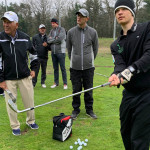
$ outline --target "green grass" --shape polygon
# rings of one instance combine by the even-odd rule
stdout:
[[[22,136],[16,137],[12,134],[5,106],[4,98],[0,97],[0,131],[1,135],[0,142],[0,150],[39,150],[69,150],[69,146],[72,145],[74,146],[74,150],[78,148],[73,143],[79,138],[82,140],[88,138],[89,141],[87,147],[84,147],[83,150],[120,150],[124,149],[122,141],[120,134],[119,109],[121,98],[121,94],[122,88],[118,89],[114,87],[105,87],[93,90],[94,104],[94,111],[97,115],[99,119],[94,120],[85,115],[85,111],[83,97],[83,93],[81,96],[82,101],[81,104],[81,112],[78,117],[73,123],[73,127],[72,128],[73,132],[72,137],[64,142],[60,142],[52,139],[53,123],[52,118],[62,112],[66,114],[66,115],[70,115],[72,111],[72,97],[35,109],[36,121],[39,126],[39,130],[33,130],[29,129],[25,123],[26,113],[22,113],[18,114],[18,118],[21,124]],[[39,73],[37,86],[35,88],[35,105],[42,104],[56,99],[64,96],[72,94],[72,88],[70,80],[69,65],[69,60],[67,55],[66,60],[66,64],[68,83],[68,90],[63,90],[63,86],[62,79],[60,73],[60,86],[54,89],[49,88],[53,83],[53,71],[51,57],[49,54],[49,58],[47,70],[47,78],[46,82],[47,88],[43,89],[40,84],[40,75]],[[112,73],[113,69],[112,57],[110,53],[109,46],[113,39],[100,39],[100,47],[99,52],[95,61],[95,67],[94,86],[96,86],[108,82],[108,78],[107,78],[98,74],[108,75],[108,76]],[[18,109],[20,110],[24,109],[19,92],[18,94],[17,102],[18,104]],[[104,47],[105,51],[102,50]]]

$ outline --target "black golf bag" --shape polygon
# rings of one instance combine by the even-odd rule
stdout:
[[[70,115],[65,115],[64,113],[60,113],[60,115],[58,116],[54,116],[53,119],[53,139],[61,141],[64,141],[69,138],[72,134],[72,128],[73,120]]]

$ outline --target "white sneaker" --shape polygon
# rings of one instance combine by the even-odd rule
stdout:
[[[58,85],[55,84],[50,87],[53,88],[54,88]]]
[[[43,86],[41,87],[46,88],[46,85],[44,84],[41,85]]]
[[[64,88],[64,89],[68,89],[68,87],[65,83]]]

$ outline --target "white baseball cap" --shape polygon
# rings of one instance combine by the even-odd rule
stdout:
[[[12,21],[18,22],[18,17],[16,13],[11,11],[7,11],[9,12],[5,12],[3,17],[1,17],[1,21],[2,20],[5,18],[12,22],[14,22]]]
[[[39,27],[39,29],[44,28],[46,28],[44,24],[41,24]]]

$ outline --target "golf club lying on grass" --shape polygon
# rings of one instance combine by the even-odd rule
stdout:
[[[8,104],[12,110],[16,112],[16,113],[20,113],[32,110],[38,107],[44,106],[57,101],[70,97],[81,94],[82,93],[84,93],[97,88],[102,87],[109,85],[110,85],[111,82],[106,82],[108,83],[105,83],[101,85],[87,89],[73,94],[60,98],[57,99],[43,104],[39,105],[29,108],[22,110],[18,110],[16,104],[10,99],[8,100]]]
[[[7,89],[5,90],[11,99],[15,104],[16,100],[16,99],[11,92]]]

